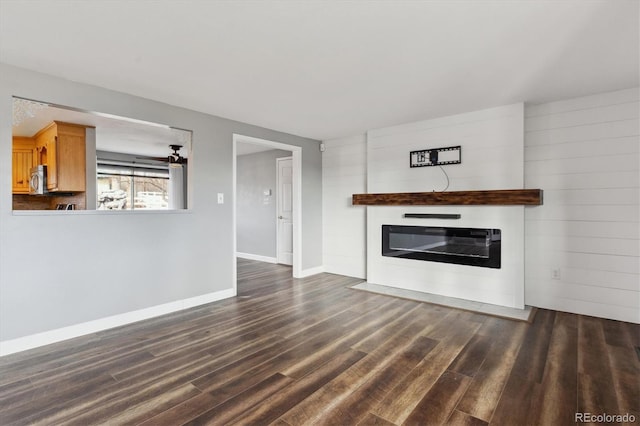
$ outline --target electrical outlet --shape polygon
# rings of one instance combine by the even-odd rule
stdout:
[[[561,272],[559,268],[555,268],[551,270],[551,278],[555,280],[560,280],[561,278]]]

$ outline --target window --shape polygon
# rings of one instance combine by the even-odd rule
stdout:
[[[97,170],[97,210],[167,210],[169,206],[169,172],[167,167],[160,166],[149,168],[149,166],[141,167],[133,163],[128,165],[105,164],[98,159]]]

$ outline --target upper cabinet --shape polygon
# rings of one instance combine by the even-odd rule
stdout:
[[[52,192],[84,192],[86,188],[86,126],[54,121],[48,126],[39,131],[35,136],[35,155],[37,165],[47,165],[47,189]]]
[[[29,194],[29,189],[30,169],[36,165],[35,150],[35,143],[34,139],[25,137],[13,137],[12,162],[12,192],[16,194]]]

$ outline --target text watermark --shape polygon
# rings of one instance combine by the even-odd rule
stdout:
[[[628,413],[622,414],[609,414],[605,413],[601,414],[586,413],[576,412],[574,420],[577,424],[578,422],[587,423],[635,423],[637,417],[633,414]]]

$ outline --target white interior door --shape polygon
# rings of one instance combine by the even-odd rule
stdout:
[[[283,264],[292,265],[293,261],[293,210],[292,193],[293,176],[292,157],[277,158],[277,252],[277,262]]]

